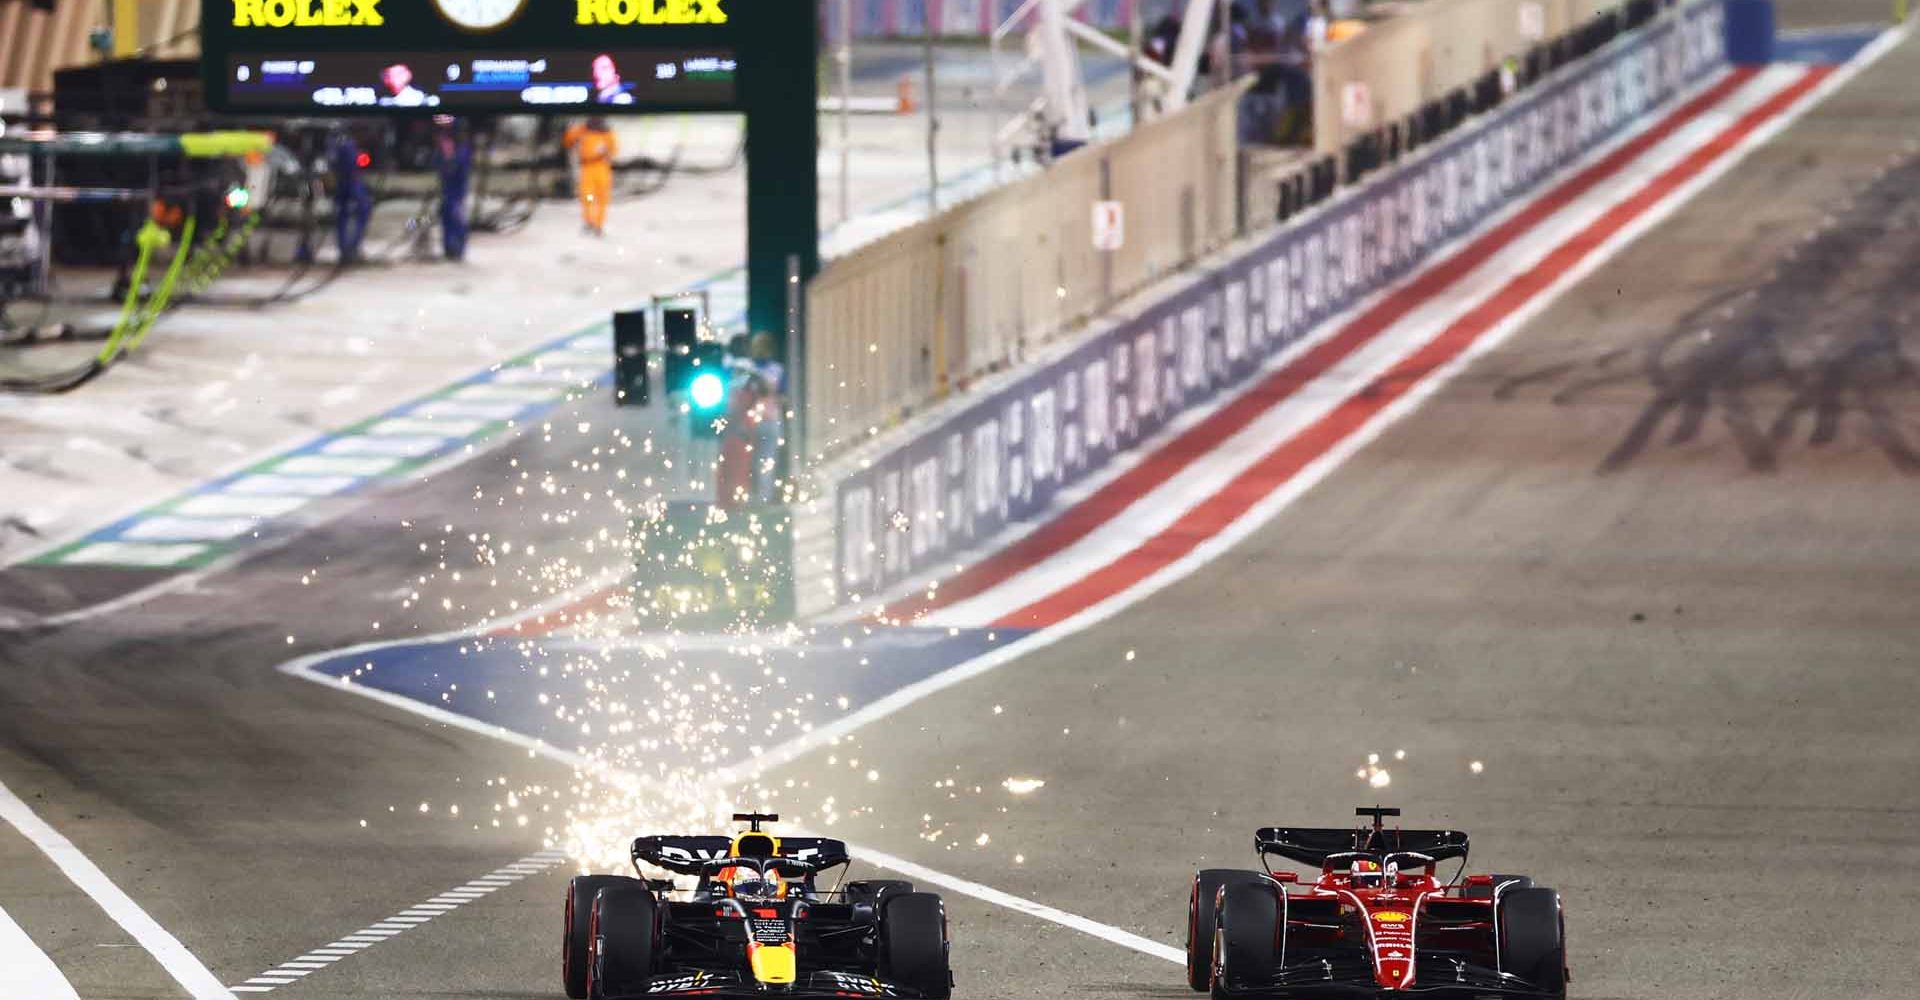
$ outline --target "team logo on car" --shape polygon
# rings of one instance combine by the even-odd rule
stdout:
[[[1396,924],[1407,922],[1411,919],[1410,914],[1400,911],[1381,911],[1372,916],[1377,923]]]

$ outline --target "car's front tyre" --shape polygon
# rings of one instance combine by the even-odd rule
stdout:
[[[947,1000],[951,996],[952,980],[946,916],[942,899],[935,893],[885,893],[880,903],[880,977],[888,981],[913,990],[929,1000]]]
[[[613,875],[581,875],[573,878],[568,886],[563,925],[562,971],[566,995],[573,1000],[585,1000],[588,996],[589,960],[588,938],[591,913],[595,897],[603,887],[635,884],[637,880],[629,876]]]
[[[1499,902],[1500,970],[1520,977],[1549,995],[1564,998],[1567,987],[1566,953],[1562,907],[1558,893],[1548,888],[1530,886],[1502,891]]]
[[[654,969],[657,932],[656,900],[651,890],[641,885],[604,887],[596,897],[591,915],[589,936],[591,959],[588,991],[590,1000],[613,1000],[645,994]]]
[[[1210,991],[1215,1000],[1230,1000],[1241,995],[1243,991],[1271,983],[1279,965],[1278,946],[1282,913],[1278,886],[1270,882],[1259,883],[1231,882],[1220,887],[1215,908],[1214,950]]]
[[[1206,992],[1211,988],[1214,945],[1215,903],[1219,889],[1226,884],[1257,884],[1267,880],[1262,873],[1249,870],[1207,869],[1197,872],[1190,890],[1188,934],[1186,945],[1186,966],[1188,986],[1196,992]]]

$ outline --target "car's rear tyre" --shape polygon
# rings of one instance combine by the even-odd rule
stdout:
[[[589,935],[591,960],[588,993],[590,1000],[604,1000],[645,995],[653,970],[657,930],[655,897],[650,889],[642,886],[614,886],[601,889],[593,904]]]
[[[951,995],[952,981],[946,916],[942,899],[936,893],[887,893],[881,903],[880,935],[881,941],[879,974],[882,979],[913,990],[930,1000],[947,1000]]]
[[[1280,963],[1278,952],[1282,914],[1278,886],[1271,883],[1255,884],[1241,882],[1225,884],[1219,889],[1215,912],[1215,938],[1211,992],[1215,1000],[1229,1000],[1250,989],[1270,984]]]
[[[638,880],[628,876],[612,875],[580,875],[569,882],[564,916],[562,968],[566,995],[573,1000],[587,1000],[589,968],[588,956],[588,934],[593,902],[600,889],[610,886],[637,884]]]
[[[914,892],[915,888],[912,882],[901,880],[881,880],[859,880],[848,882],[844,890],[844,900],[849,904],[858,905],[862,904],[871,905],[877,908],[886,897],[894,895]]]
[[[1217,893],[1221,886],[1228,884],[1253,884],[1265,881],[1266,877],[1261,873],[1247,870],[1207,869],[1196,873],[1190,893],[1188,935],[1186,949],[1188,986],[1196,992],[1207,992],[1212,986],[1212,963],[1214,944],[1214,910]]]
[[[1560,898],[1553,889],[1530,886],[1501,893],[1499,908],[1501,970],[1520,977],[1547,994],[1564,998],[1567,983],[1564,923]]]
[[[1464,889],[1463,896],[1469,898],[1490,899],[1495,897],[1501,886],[1506,885],[1505,893],[1532,886],[1531,878],[1523,875],[1505,874],[1494,874],[1489,876],[1492,880],[1491,884],[1484,886],[1469,886]]]

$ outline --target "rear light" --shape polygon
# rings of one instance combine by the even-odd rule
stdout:
[[[1468,876],[1464,881],[1465,886],[1482,887],[1489,887],[1493,885],[1494,881],[1492,875],[1479,874]]]

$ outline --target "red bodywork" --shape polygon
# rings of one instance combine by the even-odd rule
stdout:
[[[1403,989],[1416,984],[1416,934],[1424,934],[1423,947],[1470,952],[1486,951],[1488,964],[1493,964],[1493,901],[1490,897],[1468,898],[1466,891],[1491,887],[1491,877],[1476,875],[1460,886],[1443,886],[1428,867],[1414,872],[1369,870],[1364,863],[1353,866],[1362,870],[1327,868],[1312,885],[1300,886],[1291,872],[1277,875],[1287,896],[1287,920],[1281,934],[1291,938],[1296,948],[1309,942],[1330,947],[1344,943],[1361,945],[1372,959],[1375,983],[1384,989]],[[1313,911],[1325,911],[1333,903],[1340,918],[1331,922],[1316,918]],[[1358,931],[1365,941],[1349,940]],[[1285,951],[1283,940],[1275,946]]]

